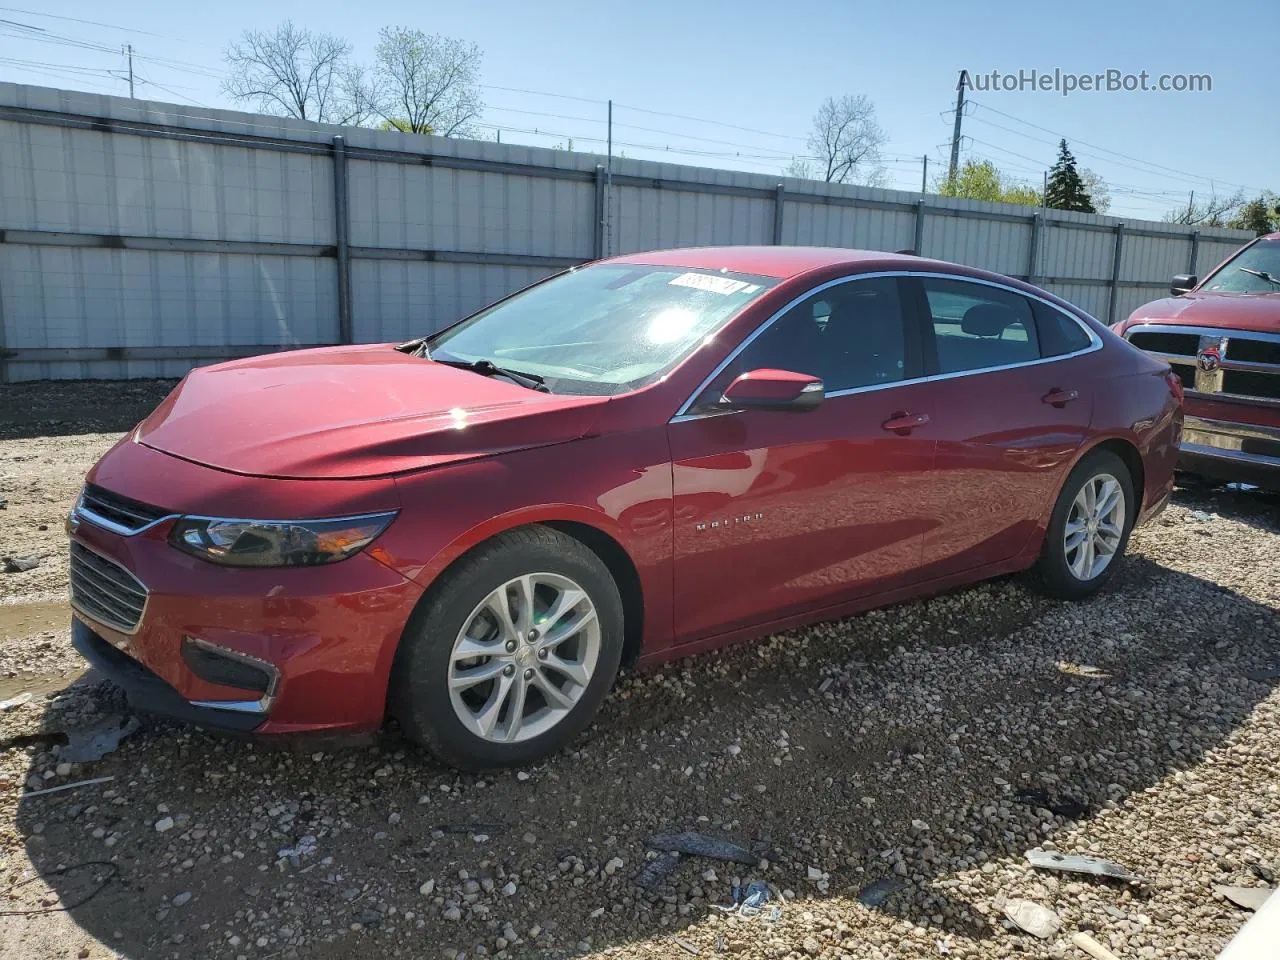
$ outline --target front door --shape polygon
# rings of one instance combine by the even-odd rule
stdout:
[[[915,327],[904,322],[905,281],[890,276],[843,280],[817,289],[758,332],[720,370],[684,416],[675,418],[669,428],[673,462],[675,533],[675,633],[678,644],[903,585],[916,577],[929,512],[923,500],[935,447],[916,425],[933,414],[926,383],[900,383],[919,376],[922,361]],[[783,369],[822,377],[826,390],[822,404],[808,412],[727,410],[717,403],[728,383],[743,372],[763,368]]]

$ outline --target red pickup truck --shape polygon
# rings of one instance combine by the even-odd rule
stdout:
[[[1178,463],[1180,470],[1214,480],[1246,482],[1280,492],[1280,232],[1259,237],[1238,251],[1201,281],[1194,275],[1175,275],[1170,289],[1173,296],[1145,304],[1112,328],[1134,345],[1171,364],[1185,386],[1185,420]]]

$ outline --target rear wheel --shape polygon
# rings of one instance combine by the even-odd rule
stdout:
[[[1042,555],[1037,565],[1040,580],[1048,593],[1067,599],[1080,599],[1097,591],[1112,575],[1126,548],[1136,511],[1132,479],[1124,462],[1110,451],[1098,451],[1089,455],[1074,468],[1065,483],[1052,515]]]
[[[616,585],[602,561],[581,542],[546,527],[529,527],[498,536],[448,570],[406,627],[392,677],[391,709],[409,736],[452,765],[468,768],[523,765],[560,750],[589,723],[617,674],[623,642],[622,602]]]

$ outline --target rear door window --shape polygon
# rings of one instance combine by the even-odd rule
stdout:
[[[923,277],[921,281],[929,312],[928,324],[933,332],[939,372],[943,374],[987,369],[1034,361],[1041,357],[1037,328],[1029,300],[1021,295],[995,287],[963,280]]]

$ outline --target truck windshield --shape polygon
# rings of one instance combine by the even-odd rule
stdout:
[[[1206,291],[1227,292],[1280,293],[1280,239],[1258,240],[1244,249],[1209,277],[1201,289]]]
[[[426,352],[431,359],[474,364],[481,361],[534,376],[553,393],[608,395],[645,386],[665,374],[744,307],[778,281],[760,276],[668,266],[604,263],[576,269],[521,292],[426,340]]]

